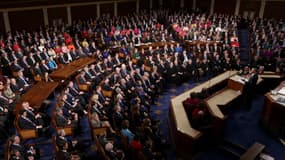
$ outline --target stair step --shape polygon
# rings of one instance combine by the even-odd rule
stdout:
[[[230,149],[230,148],[223,146],[219,146],[220,149],[228,153],[229,153],[234,156],[239,158],[241,155],[240,153],[236,152],[235,151]]]
[[[241,149],[241,150],[246,151],[247,149],[245,146],[235,143],[227,139],[224,139],[224,143],[226,143]]]

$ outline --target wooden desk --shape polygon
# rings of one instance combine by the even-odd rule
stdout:
[[[241,95],[242,92],[234,90],[235,89],[226,88],[222,90],[213,95],[205,100],[205,101],[208,105],[208,109],[213,116],[223,120],[224,118],[225,120],[225,115],[223,114],[218,106],[221,105],[226,105],[228,104]]]
[[[171,99],[170,102],[171,104],[169,114],[169,126],[171,135],[175,149],[178,154],[183,157],[189,157],[193,156],[194,148],[195,150],[195,145],[202,134],[201,132],[193,128],[189,122],[187,115],[182,103],[184,100],[188,98],[191,92],[199,92],[204,88],[209,88],[207,89],[213,88],[218,85],[224,82],[230,77],[238,73],[237,71],[228,71],[215,77],[189,90]]]
[[[154,49],[157,47],[161,48],[165,46],[165,45],[170,46],[171,44],[175,45],[178,43],[174,41],[164,41],[166,42],[160,41],[162,42],[157,42],[147,43],[139,45],[134,46],[140,50],[143,49],[148,49],[150,46]]]
[[[242,77],[238,75],[234,75],[236,76],[232,76],[228,81],[228,87],[234,90],[238,91],[243,92],[243,88],[245,83],[246,82],[242,81]]]
[[[259,75],[261,78],[265,78],[276,79],[280,79],[285,77],[285,75],[284,74],[280,74],[275,72],[268,71],[264,71],[263,73]]]
[[[17,104],[15,108],[15,110],[16,112],[20,110],[22,107],[22,102],[27,101],[29,102],[30,106],[36,109],[39,109],[43,103],[48,97],[55,89],[58,85],[58,82],[44,82],[42,81],[35,84],[35,85],[24,94],[22,95],[20,100]]]
[[[285,96],[283,96],[276,94],[273,95],[273,94],[269,92],[265,94],[264,103],[264,105],[261,119],[262,123],[265,128],[266,129],[275,135],[277,135],[281,134],[282,131],[284,135],[285,127],[284,129],[285,119],[285,103],[281,103],[278,99],[279,97],[284,98],[285,98]],[[285,87],[285,81],[282,81],[279,86],[274,89],[275,92],[278,92],[281,88]]]
[[[247,150],[240,158],[240,160],[255,160],[255,159],[262,151],[265,147],[264,145],[256,142],[248,149]]]
[[[234,75],[236,76],[232,76],[229,80],[228,83],[228,87],[237,91],[243,92],[243,88],[246,82],[247,81],[242,79],[247,79],[239,75]],[[263,78],[259,75],[258,74],[258,79],[256,84],[259,85],[263,80]]]
[[[95,63],[95,59],[94,58],[86,57],[85,58],[81,58],[77,60],[73,61],[70,63],[52,72],[50,75],[51,78],[56,81],[60,81],[65,80],[76,74],[76,72],[83,68],[87,65],[94,63]]]
[[[215,44],[219,45],[223,44],[221,42],[211,41],[199,41],[197,40],[195,41],[186,40],[183,42],[186,47],[187,52],[188,51],[190,51],[193,49],[190,47],[199,45],[201,46],[205,46],[206,44],[210,45],[214,45]]]
[[[202,45],[207,45],[205,44],[212,45],[217,44],[218,45],[223,44],[219,41],[203,41],[195,40],[193,41],[189,40],[185,40],[184,43],[186,46]]]

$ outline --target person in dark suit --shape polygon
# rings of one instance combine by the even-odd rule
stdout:
[[[254,91],[255,91],[258,79],[258,75],[256,71],[256,68],[252,68],[250,71],[249,76],[248,74],[249,78],[246,80],[243,91],[244,93],[244,97],[245,107],[249,110],[251,109],[253,97],[254,95]]]
[[[26,92],[31,86],[30,85],[24,76],[22,71],[19,71],[18,74],[17,83],[20,91],[21,90],[23,91],[21,92]]]
[[[121,125],[123,121],[125,118],[125,117],[120,106],[121,105],[116,105],[114,108],[114,112],[112,116],[113,122],[114,127],[117,129],[121,129]]]
[[[12,91],[15,93],[20,93],[24,90],[20,88],[20,87],[17,83],[17,82],[15,78],[11,78],[11,86],[10,86]]]
[[[77,114],[73,114],[72,117],[67,117],[63,114],[63,110],[62,109],[58,107],[57,109],[56,107],[56,117],[55,115],[56,125],[59,127],[63,127],[72,126],[75,131],[78,127],[78,118]]]
[[[15,60],[11,65],[11,67],[12,71],[17,72],[22,70],[23,72],[24,68],[23,68],[18,64],[18,60]]]
[[[71,158],[71,153],[68,152],[68,142],[64,142],[62,149],[59,150],[59,155],[58,153],[59,157],[57,157],[61,160],[70,160]]]
[[[88,99],[88,94],[83,92],[84,91],[80,91],[77,86],[73,81],[71,81],[68,83],[69,93],[74,97],[76,98],[74,99],[79,99],[79,101],[82,106],[86,106]]]
[[[33,53],[29,53],[29,56],[27,58],[27,62],[29,65],[30,66],[34,66],[36,62],[35,58],[33,57]]]
[[[111,106],[111,103],[110,98],[104,96],[102,92],[102,87],[100,86],[96,86],[96,90],[95,93],[98,94],[99,100],[99,102],[105,106],[105,107],[109,109],[106,110],[109,110]]]
[[[45,80],[47,80],[45,76],[45,74],[41,69],[38,62],[37,61],[33,69],[34,71],[34,76],[38,76]]]
[[[22,129],[40,129],[44,127],[42,125],[38,125],[35,123],[30,119],[29,118],[27,112],[28,111],[22,110],[20,112],[19,122],[18,120],[19,126]]]
[[[34,56],[35,61],[39,63],[44,59],[41,57],[40,51],[37,51],[35,55]]]
[[[20,137],[16,135],[12,135],[14,136],[10,137],[11,143],[10,150],[16,150],[20,152],[22,156],[23,155],[24,157],[25,153],[25,147],[22,145]]]
[[[59,149],[62,149],[64,147],[65,143],[68,143],[68,139],[65,137],[65,133],[64,129],[61,129],[57,131],[56,140],[56,144]]]

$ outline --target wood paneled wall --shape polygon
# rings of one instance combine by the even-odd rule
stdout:
[[[193,1],[194,0],[184,0],[184,8],[187,9],[191,10],[192,9]]]
[[[239,14],[242,15],[243,15],[244,11],[249,11],[254,12],[254,16],[257,17],[258,17],[261,3],[261,1],[255,1],[241,0]]]
[[[4,32],[5,34],[5,27],[4,23],[3,14],[4,13],[0,12],[0,34],[1,36]]]
[[[136,2],[121,2],[119,3],[118,4],[118,16],[125,16],[129,14],[131,14],[135,12],[136,12]]]
[[[114,4],[113,3],[109,3],[107,4],[100,4],[100,11],[101,15],[105,15],[104,14],[106,15],[109,14],[111,18],[113,15],[114,17]]]
[[[34,30],[44,25],[43,14],[43,10],[38,8],[33,10],[13,11],[8,11],[11,29],[13,31],[19,29]],[[71,14],[72,20],[91,18],[97,18],[97,7],[96,3],[91,5],[79,6],[71,6]],[[280,18],[285,18],[283,13],[285,6],[285,1],[273,1],[267,0],[264,13],[264,17],[271,18],[271,17]],[[214,13],[230,14],[234,14],[235,10],[236,0],[231,0],[230,4],[228,0],[215,0]],[[48,20],[50,25],[52,25],[54,20],[61,19],[63,23],[67,23],[67,11],[66,7],[58,7],[56,8],[48,8]],[[242,15],[244,11],[254,12],[254,16],[258,16],[260,8],[261,1],[253,0],[241,0],[239,14]],[[136,0],[131,2],[117,2],[118,5],[117,12],[119,16],[127,15],[136,11]],[[109,0],[98,0],[99,2],[104,1],[105,2],[100,4],[100,15],[109,14],[111,17],[114,16],[114,5],[113,1]],[[203,11],[209,12],[211,3],[211,0],[196,0],[196,7],[200,8]],[[180,0],[163,0],[163,7],[167,8],[178,9],[180,8]],[[150,0],[140,0],[140,9],[149,9],[150,5],[149,6]],[[184,0],[184,9],[192,9],[193,0]],[[3,15],[1,11],[0,22],[0,32],[5,31],[5,27],[3,19]],[[153,5],[152,5],[154,9],[159,8],[159,0],[152,0]],[[70,0],[71,4],[75,2],[79,2],[79,0]],[[82,0],[85,2],[90,0]]]
[[[19,11],[9,12],[9,18],[11,29],[12,31],[25,29],[26,30],[30,30],[39,29],[39,27],[44,25],[43,18],[43,11],[41,10],[28,10],[26,11]]]
[[[140,2],[140,9],[149,9],[149,4],[150,0],[140,0],[139,4]]]
[[[64,22],[66,25],[67,23],[67,11],[66,7],[59,7],[57,8],[48,8],[48,15],[49,25],[53,25],[53,21],[56,20],[57,20],[61,19],[63,23]]]
[[[97,18],[97,5],[90,5],[88,6],[72,6],[71,9],[71,14],[72,20],[84,19],[93,18]]]
[[[285,2],[267,2],[265,8],[264,17],[269,18],[273,18],[271,17],[278,18],[282,18],[284,19],[285,18],[284,14],[285,16],[284,12],[285,8]]]
[[[196,7],[200,9],[200,11],[209,13],[211,5],[211,0],[196,0]]]
[[[215,0],[214,12],[216,13],[227,14],[234,14],[235,10],[236,2],[236,0],[231,0],[231,3],[229,3],[229,0]]]

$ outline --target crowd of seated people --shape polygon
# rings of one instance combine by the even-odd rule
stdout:
[[[209,16],[202,14],[192,14],[185,12],[171,12],[167,10],[159,10],[157,11],[143,11],[139,14],[133,14],[128,16],[110,17],[103,16],[96,20],[76,21],[70,26],[50,26],[31,33],[24,30],[22,32],[8,33],[0,38],[1,66],[2,72],[5,76],[0,82],[0,93],[1,113],[1,128],[13,125],[2,122],[8,119],[5,115],[11,115],[15,105],[22,94],[27,92],[38,79],[45,81],[53,81],[48,74],[61,67],[83,57],[91,57],[96,59],[96,63],[85,66],[80,72],[75,80],[70,80],[67,86],[61,88],[54,111],[56,125],[63,128],[69,126],[73,127],[74,135],[79,134],[83,126],[80,126],[80,121],[89,116],[93,128],[106,127],[111,136],[120,135],[122,139],[128,141],[127,146],[136,151],[137,158],[146,157],[150,159],[163,157],[163,149],[165,144],[160,134],[156,121],[149,116],[151,104],[155,104],[156,96],[164,91],[168,83],[180,84],[191,79],[198,82],[201,77],[215,75],[231,69],[241,70],[238,45],[230,40],[236,41],[236,27],[241,17],[222,15]],[[253,47],[262,48],[262,52],[255,54],[261,56],[265,50],[264,45],[271,46],[280,58],[284,49],[284,32],[280,23],[279,27],[273,27],[277,21],[265,21],[253,20],[251,26],[253,31],[257,32],[255,40],[257,45]],[[121,144],[104,142],[100,143],[110,157],[118,155],[118,159],[131,156]],[[33,120],[30,125],[44,135],[48,136],[49,115],[34,113],[35,124]],[[206,112],[199,101],[205,97],[192,94],[190,102],[196,107],[190,112],[195,119],[200,119],[200,114]],[[175,40],[179,43],[160,46],[151,46],[140,49],[140,45],[155,42],[171,42]],[[183,44],[183,40],[202,41],[206,43],[191,46],[189,51]],[[30,122],[32,118],[27,118],[34,110],[28,111],[19,111],[20,119]],[[65,154],[69,149],[69,142],[59,147],[62,156],[74,156],[71,154]],[[32,109],[25,101],[23,108]],[[266,27],[258,29],[261,23]],[[213,41],[217,43],[208,44],[207,41]],[[84,90],[80,85],[87,85]],[[271,32],[267,33],[267,27]]]
[[[284,62],[285,54],[284,56],[285,46],[284,35],[285,29],[285,25],[284,20],[266,19],[258,19],[256,18],[249,22],[250,28],[250,36],[251,46],[252,60],[252,64],[256,65],[257,66],[264,66],[266,70],[270,70],[274,72],[284,73]]]

